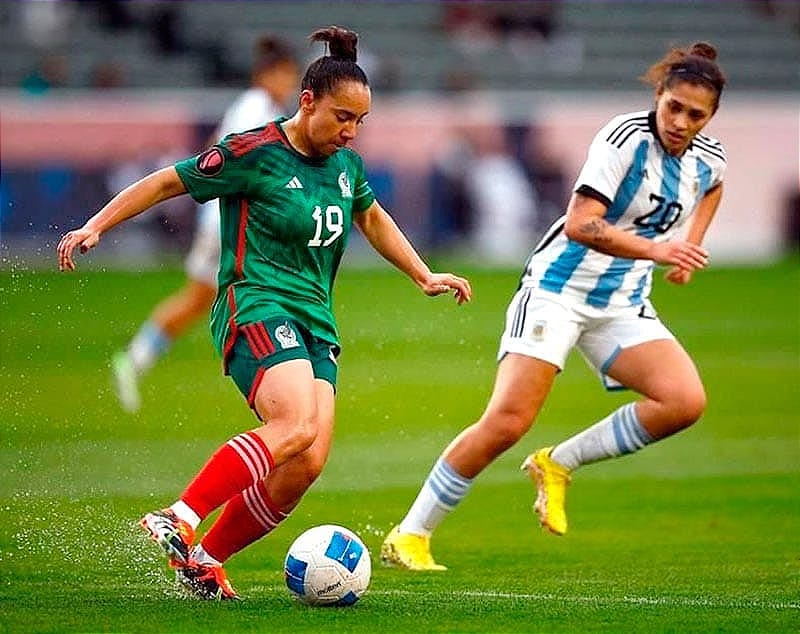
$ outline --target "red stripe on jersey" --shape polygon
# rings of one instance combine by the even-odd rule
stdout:
[[[243,268],[246,245],[246,229],[249,212],[249,207],[246,199],[240,200],[240,213],[236,251],[235,270],[235,274],[239,279],[243,279]]]
[[[269,354],[271,354],[275,351],[275,347],[262,321],[254,324],[254,334],[257,332],[260,336]]]
[[[286,141],[275,123],[271,123],[260,131],[253,131],[235,135],[226,141],[227,146],[235,157],[240,157],[258,147],[272,143],[279,142],[286,145]]]

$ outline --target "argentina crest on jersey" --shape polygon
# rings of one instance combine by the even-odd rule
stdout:
[[[338,178],[338,184],[340,188],[342,198],[352,198],[352,192],[350,182],[348,177],[346,171],[342,171]]]

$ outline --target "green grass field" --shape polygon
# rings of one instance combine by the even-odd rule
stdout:
[[[382,568],[376,559],[383,534],[402,516],[437,455],[453,435],[480,414],[491,387],[504,308],[516,284],[517,272],[469,271],[476,295],[472,304],[461,308],[445,298],[427,299],[393,271],[342,270],[336,299],[345,352],[341,357],[336,441],[326,471],[294,514],[276,532],[232,559],[226,569],[246,601],[234,605],[200,603],[177,596],[160,555],[138,533],[134,523],[144,512],[171,503],[209,454],[228,437],[255,424],[231,381],[221,376],[205,327],[195,329],[145,378],[142,411],[134,417],[121,413],[109,388],[108,359],[145,317],[153,303],[181,282],[180,271],[134,274],[78,271],[75,275],[7,270],[0,275],[0,632],[704,632],[800,632],[800,268],[796,259],[764,269],[710,269],[684,289],[659,283],[653,297],[663,317],[695,357],[706,382],[711,404],[701,422],[683,434],[623,459],[590,466],[577,473],[569,493],[570,534],[560,539],[541,532],[530,510],[534,490],[517,468],[526,453],[581,429],[632,396],[605,393],[578,355],[573,356],[530,435],[482,474],[466,501],[441,525],[432,545],[437,559],[451,567],[446,573],[415,574]],[[306,527],[331,521],[358,531],[372,552],[374,566],[371,590],[354,608],[311,609],[292,601],[283,585],[282,563],[288,545]]]

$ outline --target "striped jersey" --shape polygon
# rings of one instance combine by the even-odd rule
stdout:
[[[212,309],[211,328],[215,345],[225,360],[240,326],[278,316],[289,316],[302,325],[316,338],[338,345],[338,333],[332,309],[333,283],[349,237],[354,213],[364,212],[374,201],[361,158],[352,150],[344,148],[325,158],[309,158],[296,151],[289,142],[281,126],[285,118],[280,118],[265,127],[230,135],[198,156],[177,163],[175,167],[189,194],[200,203],[219,197],[221,217],[221,250],[217,298]]]
[[[708,191],[722,182],[726,164],[725,150],[717,139],[698,133],[682,156],[672,156],[665,151],[658,137],[654,112],[641,111],[617,116],[601,129],[591,143],[586,161],[575,183],[575,191],[587,194],[607,204],[605,220],[620,229],[660,242],[671,239],[692,215],[698,203]],[[650,294],[654,264],[651,260],[622,258],[604,254],[567,238],[563,230],[566,220],[566,214],[553,223],[529,258],[521,282],[522,286],[537,287],[551,292],[568,294],[595,307],[640,305]]]

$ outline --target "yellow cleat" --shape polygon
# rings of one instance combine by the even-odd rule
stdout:
[[[381,547],[380,558],[384,565],[408,570],[421,571],[439,571],[446,570],[446,567],[435,562],[430,551],[430,537],[408,533],[404,534],[399,532],[399,526],[395,526],[386,537]]]
[[[566,488],[571,480],[570,471],[550,458],[553,447],[546,447],[528,456],[522,464],[521,469],[526,471],[537,486],[537,496],[533,509],[538,515],[542,526],[557,535],[564,535],[567,531],[568,524],[565,509],[565,500]]]

